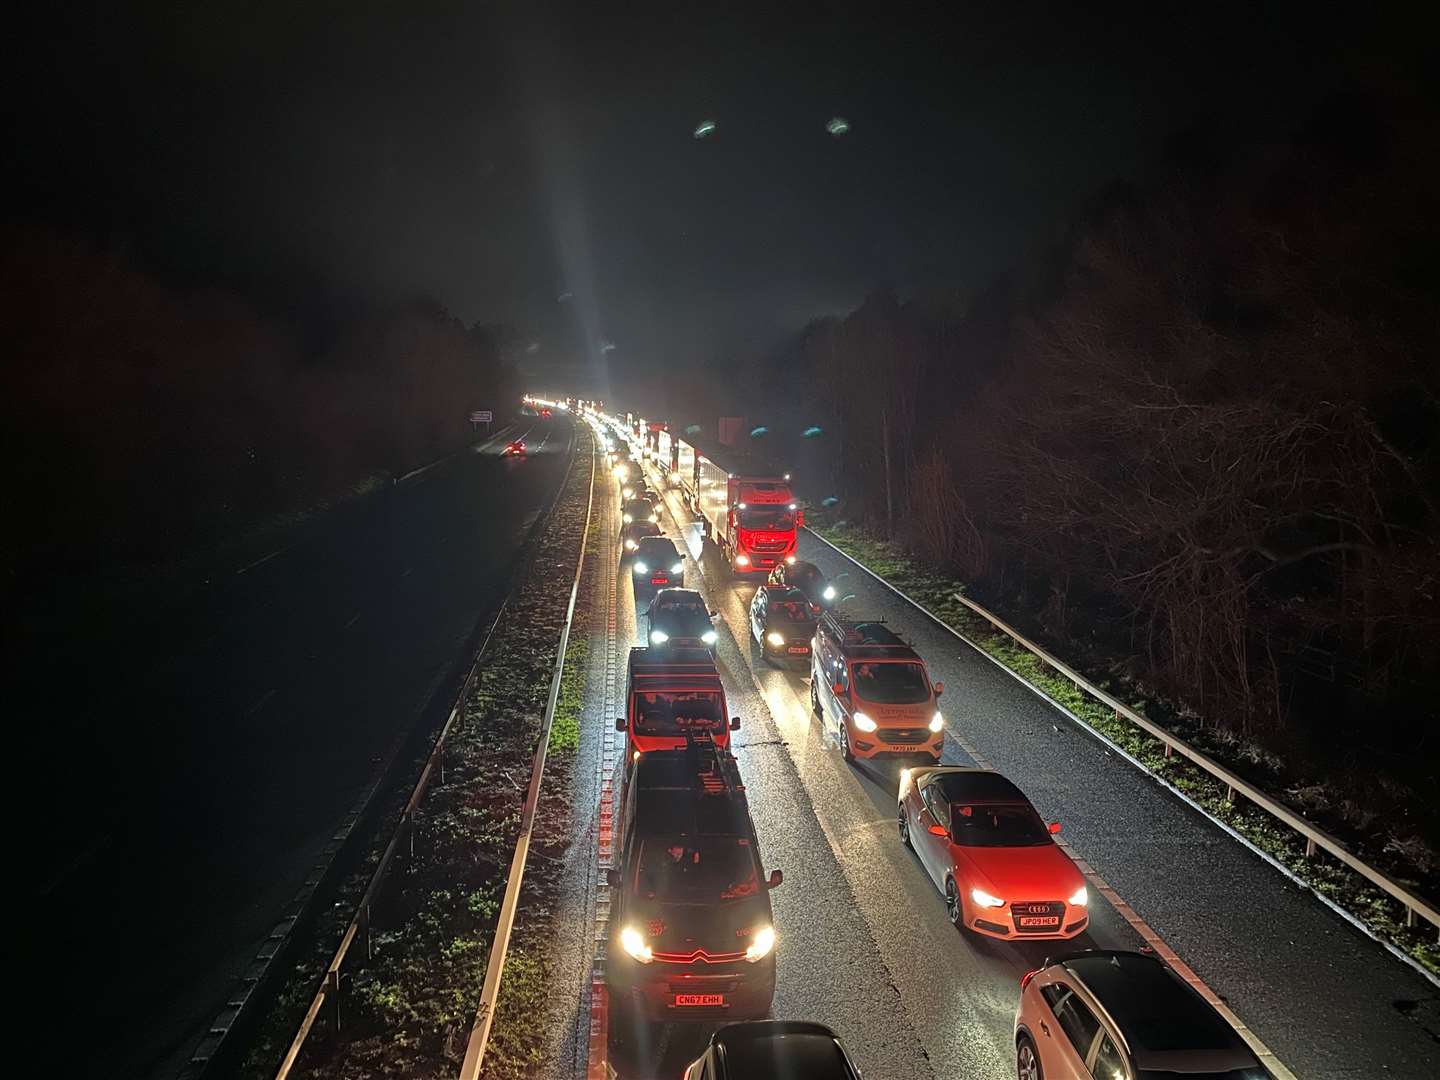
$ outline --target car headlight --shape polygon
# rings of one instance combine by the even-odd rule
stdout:
[[[1003,906],[1006,901],[978,888],[972,888],[971,893],[972,900],[977,904],[983,907],[996,908]]]
[[[750,563],[750,558],[743,553],[736,556],[735,561],[736,565],[743,566],[748,566]]]
[[[1069,904],[1075,906],[1084,906],[1088,905],[1088,892],[1087,887],[1082,885],[1068,900]]]
[[[772,951],[775,943],[776,937],[773,927],[766,926],[757,931],[753,937],[751,945],[746,948],[745,958],[748,962],[755,963],[762,959]]]
[[[767,642],[773,646],[782,648],[785,644],[785,639],[779,632],[771,631],[766,636]]]
[[[788,565],[794,565],[797,561],[796,556],[790,555],[785,557],[785,563]]]
[[[823,599],[828,600],[834,600],[836,595],[835,587],[827,585],[822,594]]]
[[[629,473],[628,467],[624,465],[617,465],[615,469],[615,475],[619,480],[624,481],[628,479]]]
[[[853,716],[853,722],[856,728],[863,732],[874,732],[877,726],[875,721],[862,712],[856,712]]]
[[[628,499],[633,497],[634,493],[633,487],[627,486],[622,489],[622,494],[624,498]]]
[[[652,644],[662,644],[669,640],[669,635],[660,630],[653,630],[650,635],[650,640]]]
[[[681,574],[684,570],[684,566],[683,561],[674,564],[671,568],[671,573],[676,574]]]
[[[653,513],[649,516],[648,521],[651,523],[658,523],[658,515]]]
[[[633,565],[633,572],[640,574],[648,573],[648,568],[645,563],[638,561]]]
[[[718,640],[718,634],[713,630],[706,630],[701,636],[702,642],[708,645],[713,644]]]
[[[639,931],[632,927],[627,927],[621,930],[620,941],[622,947],[628,955],[641,963],[647,964],[653,962],[653,950],[645,941]]]
[[[632,539],[627,539],[624,544],[627,551],[634,551],[638,549],[638,543]]]
[[[633,517],[630,513],[626,513],[622,515],[622,521],[627,524],[633,523]]]
[[[933,733],[938,733],[942,731],[944,727],[944,722],[942,714],[937,711],[929,724],[929,730]]]

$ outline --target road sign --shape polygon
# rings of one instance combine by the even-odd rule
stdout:
[[[471,423],[491,423],[493,420],[493,412],[489,410],[478,410],[472,412],[469,418]]]

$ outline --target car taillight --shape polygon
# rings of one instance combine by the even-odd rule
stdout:
[[[1023,975],[1020,981],[1020,986],[1023,992],[1036,975],[1040,973],[1040,969],[1035,969],[1027,972]]]

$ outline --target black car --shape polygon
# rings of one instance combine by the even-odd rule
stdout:
[[[656,588],[667,586],[678,587],[684,584],[684,564],[682,556],[672,541],[664,536],[644,536],[638,540],[631,566],[635,586],[638,591],[645,587]]]
[[[647,520],[622,525],[621,536],[622,545],[621,558],[622,562],[633,557],[643,539],[660,536],[660,526]]]
[[[682,1080],[750,1080],[763,1077],[791,1080],[859,1080],[860,1075],[835,1033],[823,1024],[805,1021],[761,1020],[724,1025],[713,1034],[704,1054],[686,1068]]]
[[[714,617],[698,592],[681,588],[665,587],[657,592],[647,611],[650,645],[669,648],[686,647],[714,648],[718,636],[713,624]]]
[[[783,562],[772,570],[768,580],[770,584],[791,586],[798,589],[804,594],[817,618],[823,611],[830,610],[839,598],[838,590],[823,574],[815,564],[798,559],[792,562]]]
[[[648,522],[658,524],[659,516],[656,508],[650,500],[639,498],[632,498],[622,503],[621,512],[622,527],[639,522]]]
[[[750,609],[751,633],[767,660],[794,659],[808,660],[811,654],[811,640],[816,632],[817,618],[804,593],[792,586],[765,584],[757,590]]]
[[[635,499],[644,500],[655,503],[658,499],[648,486],[642,474],[637,473],[632,466],[629,479],[622,481],[621,489],[622,499],[627,500]]]
[[[611,940],[607,948],[606,975],[609,986],[609,1039],[612,1049],[639,1041],[648,1023],[684,1020],[761,1019],[769,1012],[774,994],[776,936],[768,892],[782,883],[780,870],[765,876],[743,784],[734,757],[707,738],[690,740],[685,749],[639,753],[623,783],[614,867],[605,873],[611,892]]]

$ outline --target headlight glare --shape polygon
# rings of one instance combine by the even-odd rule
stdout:
[[[622,515],[622,521],[626,524],[633,523],[633,517],[630,513],[626,513]]]
[[[653,630],[650,635],[650,640],[652,644],[662,644],[669,640],[669,635],[660,630]]]
[[[701,635],[701,640],[706,644],[713,644],[719,639],[715,630],[708,630]]]
[[[736,556],[735,561],[736,565],[743,566],[747,566],[750,564],[750,560],[748,556],[742,553]]]
[[[937,711],[929,724],[929,730],[933,733],[938,733],[942,731],[944,727],[944,722],[942,714]]]
[[[772,951],[776,938],[773,927],[766,926],[757,931],[753,937],[751,945],[746,948],[745,958],[748,962],[755,963],[762,959]]]
[[[1075,906],[1084,906],[1088,905],[1088,891],[1086,886],[1082,885],[1068,900],[1069,904]]]
[[[671,568],[671,573],[676,574],[681,574],[684,570],[684,566],[683,562],[676,562]]]
[[[647,964],[653,962],[653,950],[645,941],[639,931],[632,927],[626,927],[621,931],[620,942],[626,953],[639,962]]]
[[[766,641],[773,646],[778,647],[783,647],[785,643],[783,636],[777,632],[773,631],[766,634]]]
[[[827,601],[835,599],[836,591],[834,587],[827,585],[823,591],[822,596]]]
[[[632,539],[626,539],[624,547],[629,551],[634,551],[638,549],[638,543]]]
[[[648,568],[645,563],[638,561],[634,563],[633,569],[635,573],[643,574],[648,572]]]
[[[972,888],[971,893],[972,900],[977,904],[983,907],[996,908],[1003,906],[1006,901],[978,888]]]
[[[867,733],[874,732],[877,726],[875,721],[862,712],[856,712],[853,716],[853,722],[855,727],[859,730]]]

